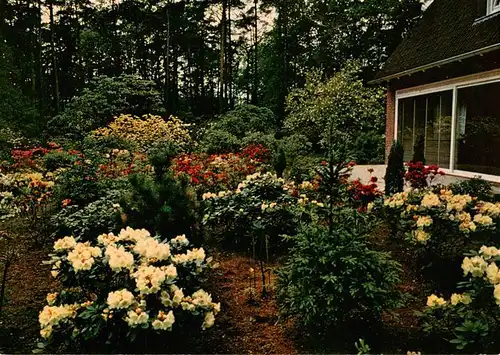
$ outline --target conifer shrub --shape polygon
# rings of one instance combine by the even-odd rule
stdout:
[[[403,191],[404,183],[405,170],[404,163],[404,150],[402,144],[398,141],[394,141],[389,154],[388,161],[385,178],[385,189],[386,195],[397,193]]]

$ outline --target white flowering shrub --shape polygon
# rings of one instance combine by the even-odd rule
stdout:
[[[463,260],[461,266],[465,280],[457,284],[462,292],[458,293],[452,293],[449,299],[433,294],[427,298],[426,308],[421,314],[422,327],[429,337],[443,345],[441,352],[447,349],[445,342],[449,342],[448,346],[452,352],[454,346],[458,350],[464,350],[470,353],[475,352],[498,352],[500,348],[500,342],[497,335],[500,330],[500,268],[500,250],[495,247],[482,246],[477,252],[470,253]]]
[[[99,235],[96,244],[83,243],[72,237],[65,237],[54,242],[54,252],[48,262],[52,267],[52,275],[60,280],[63,287],[61,293],[52,293],[47,296],[47,304],[39,314],[41,336],[47,346],[63,344],[67,346],[93,341],[107,341],[114,344],[133,341],[138,335],[163,334],[187,324],[204,330],[213,326],[217,314],[220,310],[220,303],[214,303],[210,295],[199,287],[203,274],[210,266],[211,258],[206,258],[205,251],[201,248],[188,249],[189,242],[183,234],[168,241],[162,241],[145,230],[136,230],[128,227],[116,235],[111,233]]]
[[[263,237],[267,237],[271,244],[271,248],[282,246],[280,235],[295,235],[302,210],[325,210],[324,204],[308,197],[308,193],[314,189],[310,182],[305,182],[297,186],[292,183],[285,183],[284,179],[278,177],[270,172],[265,174],[257,173],[247,176],[234,191],[221,191],[217,193],[203,193],[203,208],[204,214],[203,221],[209,238],[212,238],[230,248],[247,249]]]

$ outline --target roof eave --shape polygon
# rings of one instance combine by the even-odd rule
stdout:
[[[499,49],[500,49],[500,43],[492,45],[479,49],[455,56],[445,59],[434,62],[393,74],[372,80],[367,84],[377,84],[395,79],[422,71],[448,64],[454,62],[463,60],[474,56],[479,55]]]

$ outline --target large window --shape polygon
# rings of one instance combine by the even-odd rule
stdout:
[[[405,154],[405,160],[408,161],[412,159],[414,144],[420,139],[424,138],[425,148],[425,155],[427,164],[435,164],[445,168],[449,168],[450,160],[452,109],[452,103],[453,91],[447,91],[445,92],[407,98],[399,100],[398,107],[398,139],[403,143]]]
[[[467,82],[444,85],[435,89],[427,89],[425,95],[413,95],[411,91],[398,96],[397,127],[396,138],[402,142],[405,152],[405,161],[412,160],[414,143],[423,138],[425,145],[425,155],[427,164],[435,164],[452,172],[466,176],[480,175],[487,178],[491,175],[491,179],[500,180],[500,103],[500,78],[495,81],[479,83]]]
[[[500,94],[500,82],[495,83],[458,89],[458,98],[455,169],[459,170],[475,172],[493,175],[500,175],[500,101],[498,101]]]

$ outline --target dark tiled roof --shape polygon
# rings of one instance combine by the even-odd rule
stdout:
[[[500,43],[500,14],[495,14],[478,20],[481,0],[435,0],[424,13],[420,22],[408,37],[404,39],[387,61],[385,65],[377,75],[375,79],[381,79],[416,68],[495,45]]]

